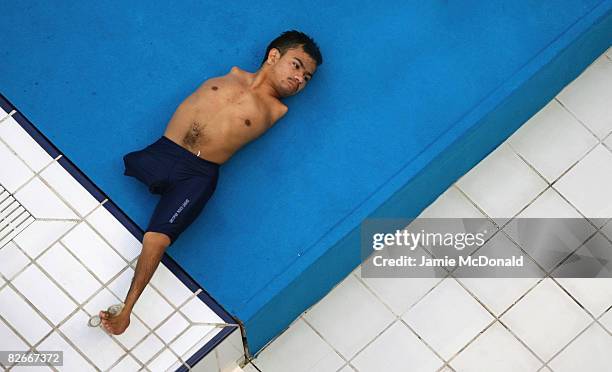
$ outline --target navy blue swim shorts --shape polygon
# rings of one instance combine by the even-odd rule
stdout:
[[[166,137],[164,135],[154,143],[141,150],[126,154],[123,158],[125,166],[124,175],[134,177],[145,184],[151,193],[161,195],[159,202],[151,218],[146,231],[165,233],[170,239],[172,244],[200,213],[216,188],[219,171],[219,164],[201,158]]]

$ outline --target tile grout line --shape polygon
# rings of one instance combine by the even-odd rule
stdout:
[[[264,372],[255,364],[256,358],[252,358],[254,359],[249,360],[247,364],[245,364],[245,366],[249,364],[250,364],[255,368],[257,372]]]
[[[494,320],[451,357],[448,362],[449,363],[459,355],[464,350],[468,347],[479,337],[497,322],[501,325],[540,362],[544,366],[546,365],[546,361],[533,351],[531,347],[515,334],[505,322],[501,318],[512,308],[517,304],[530,292],[542,282],[546,278],[536,278],[535,283],[523,293],[501,312],[497,316],[493,310],[488,308],[465,284],[451,274],[451,276],[461,287],[493,316]]]
[[[521,213],[530,206],[549,188],[553,190],[567,202],[571,207],[594,227],[598,230],[598,228],[592,220],[585,215],[554,187],[554,184],[573,167],[582,160],[592,151],[597,147],[597,144],[593,145],[581,158],[574,163],[559,176],[554,181],[550,182],[525,158],[508,143],[508,145],[513,152],[528,166],[544,180],[549,185],[537,195],[506,222],[500,227],[500,230],[505,228],[512,220],[518,217],[520,213]],[[477,207],[478,207],[474,201],[461,190],[460,191]],[[596,138],[595,134],[591,132],[592,135]],[[492,222],[497,225],[495,221]],[[612,134],[611,131],[608,135]]]
[[[599,320],[601,318],[609,311],[611,311],[612,305],[611,305],[597,317],[593,316],[585,307],[578,303],[577,303],[583,310],[587,312],[587,315],[592,318],[588,324],[580,331],[555,353],[551,356],[547,363],[549,363],[559,355],[573,343],[577,339],[591,327],[596,324],[600,326],[608,335],[612,335],[612,332],[605,327]],[[573,300],[573,296],[571,296],[567,290],[558,283],[556,284],[562,287],[560,288],[569,295]]]
[[[10,329],[18,338],[22,340],[29,349],[25,352],[30,352],[34,349],[31,343],[19,332],[0,314],[0,323],[2,323]],[[6,282],[0,288],[0,292],[7,287],[12,288],[10,289],[16,290],[8,285],[8,281],[4,274],[0,273],[0,277]],[[10,365],[5,369],[8,370],[17,364],[19,364],[16,362]]]
[[[446,363],[446,360],[428,343],[409,325],[401,318],[408,310],[401,314],[397,314],[393,311],[392,307],[385,302],[363,279],[355,273],[353,273],[362,287],[363,287],[369,292],[393,314],[395,319],[389,325],[362,348],[350,359],[351,361],[364,350],[394,324],[398,322],[398,321],[402,323],[428,348],[442,361],[443,364],[442,369]],[[443,278],[435,284],[422,296],[409,307],[410,309],[423,298],[432,291],[445,279]]]
[[[24,343],[28,349],[26,350],[20,350],[28,353],[35,352],[36,348],[22,335],[1,315],[3,314],[0,314],[0,324],[3,324],[13,332]],[[8,365],[8,367],[5,367],[7,371],[19,364],[18,362],[12,362],[14,363]],[[49,363],[46,364],[49,366]],[[1,362],[0,365],[2,365]]]
[[[558,94],[550,101],[554,101],[558,103],[564,111],[568,114],[579,124],[591,134],[598,142],[602,141],[596,133],[582,120],[564,103],[562,101]],[[609,135],[610,131],[608,131]],[[608,135],[604,136],[605,137]]]
[[[348,366],[357,371],[356,367],[353,366],[350,361],[351,358],[347,358],[336,349],[314,326],[302,315],[300,317],[304,322],[316,335],[320,337],[322,341],[330,347],[332,352],[335,352],[344,362],[342,366],[337,369],[337,372],[346,366]]]
[[[612,333],[598,320],[602,317],[608,312],[611,311],[612,306],[609,306],[605,311],[587,325],[580,331],[565,345],[552,356],[548,362],[549,363],[566,349],[591,327],[592,327],[596,324],[603,328],[603,331],[609,335],[612,335]]]
[[[501,228],[497,223],[493,217],[489,216],[490,215],[476,203],[461,187],[455,182],[452,187],[455,187],[463,197],[484,216],[484,219],[488,220],[497,230],[501,230]]]
[[[10,118],[12,118],[13,114],[17,112],[15,111],[17,110],[13,109],[6,115],[2,117],[0,117],[0,124],[6,120]]]
[[[26,168],[32,173],[25,181],[12,191],[8,191],[14,196],[31,181],[37,177],[39,173],[41,173],[54,163],[58,161],[63,155],[61,154],[54,158],[48,163],[42,167],[39,171],[34,171],[34,169],[28,164],[25,161],[17,152],[12,149],[8,143],[6,143],[0,136],[0,143],[4,144],[15,157],[17,157]]]
[[[203,337],[199,338],[197,342],[190,347],[185,353],[187,353],[203,340],[207,338],[209,335],[216,327],[207,332]],[[182,331],[179,335],[175,336],[169,344],[173,343],[174,342],[181,336],[185,334],[190,328],[188,326],[186,329]],[[178,357],[179,361],[183,361],[183,365],[188,368],[189,371],[193,368],[187,364],[187,359],[182,358],[185,355]],[[170,346],[166,346],[174,355],[179,355],[170,348]],[[164,348],[158,353],[160,354],[166,349]],[[210,350],[217,352],[217,348]]]

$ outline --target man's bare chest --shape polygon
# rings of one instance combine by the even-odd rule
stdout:
[[[234,84],[209,84],[211,85],[201,87],[201,91],[198,98],[193,107],[195,116],[201,120],[209,121],[213,120],[235,125],[242,125],[246,127],[258,128],[262,126],[268,126],[269,109],[265,104],[257,95],[238,85]]]

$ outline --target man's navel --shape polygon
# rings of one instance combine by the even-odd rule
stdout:
[[[184,137],[183,142],[186,146],[194,148],[198,146],[205,141],[205,137],[203,133],[205,125],[201,125],[197,122],[193,122],[191,127]]]

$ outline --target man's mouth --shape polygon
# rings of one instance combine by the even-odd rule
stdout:
[[[292,78],[288,78],[288,83],[289,81],[290,85],[293,89],[295,91],[297,90],[299,86]]]

